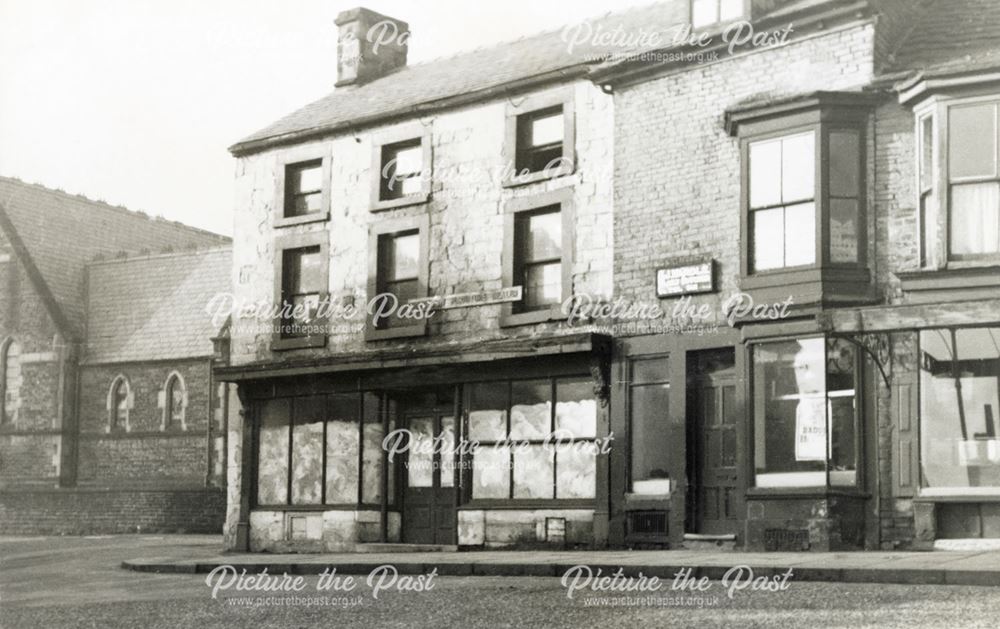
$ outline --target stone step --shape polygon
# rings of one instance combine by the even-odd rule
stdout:
[[[691,534],[685,534],[682,544],[682,548],[686,550],[695,550],[715,552],[722,551],[731,551],[735,550],[736,540],[736,536],[731,534],[723,535]]]
[[[458,548],[456,545],[420,544],[386,543],[366,543],[356,545],[355,551],[359,553],[371,554],[378,553],[410,553],[433,552],[457,552]]]

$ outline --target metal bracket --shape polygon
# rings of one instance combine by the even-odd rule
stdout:
[[[891,388],[889,373],[892,349],[891,339],[888,333],[866,332],[868,333],[836,333],[828,334],[829,337],[843,339],[851,343],[866,353],[877,366],[887,388]]]

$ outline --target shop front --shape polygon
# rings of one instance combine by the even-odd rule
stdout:
[[[590,548],[607,544],[607,462],[611,446],[607,410],[608,343],[586,336],[535,345],[535,357],[480,359],[482,354],[426,359],[428,363],[394,367],[389,359],[378,360],[388,368],[353,367],[327,360],[321,365],[268,367],[266,375],[259,369],[232,369],[228,377],[238,381],[245,408],[242,457],[237,462],[242,472],[239,509],[231,509],[230,520],[236,530],[232,547],[274,552],[355,550],[365,542],[488,548],[503,547]]]

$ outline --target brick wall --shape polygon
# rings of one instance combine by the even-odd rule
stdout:
[[[58,384],[63,348],[54,323],[7,240],[0,233],[0,292],[3,296],[0,306],[0,343],[9,338],[14,340],[20,345],[22,381],[19,393],[20,403],[17,422],[9,425],[0,425],[0,485],[27,480],[55,481],[59,475],[60,437],[54,433],[60,429]]]
[[[79,481],[91,483],[127,483],[185,481],[196,486],[204,484],[207,476],[211,475],[211,482],[221,483],[221,469],[210,459],[221,446],[213,442],[222,441],[221,416],[215,409],[217,399],[209,392],[210,373],[207,359],[122,364],[82,366],[80,377],[80,414]],[[164,391],[168,377],[173,373],[181,374],[187,393],[186,427],[172,426],[165,431],[162,427]],[[112,383],[119,375],[127,378],[133,397],[133,405],[129,413],[129,430],[109,432],[108,396]]]
[[[328,147],[333,157],[331,221],[304,227],[273,229],[276,172],[280,149],[240,158],[236,168],[237,211],[233,255],[238,282],[234,289],[238,298],[252,303],[272,303],[275,235],[324,230],[330,235],[330,289],[332,296],[355,295],[364,303],[368,273],[368,231],[371,223],[403,216],[430,214],[429,290],[431,295],[489,290],[501,287],[504,210],[506,200],[568,186],[575,189],[576,238],[573,274],[574,290],[606,295],[611,293],[612,239],[612,98],[587,81],[572,85],[576,118],[576,174],[517,188],[502,188],[498,176],[503,167],[506,100],[499,100],[421,119],[432,135],[434,184],[430,205],[372,213],[370,199],[372,147],[372,134],[392,129],[387,126],[299,146]],[[233,321],[232,364],[313,354],[441,343],[458,340],[468,341],[539,332],[544,325],[505,331],[499,329],[500,305],[440,311],[430,323],[427,340],[365,342],[362,333],[333,334],[327,349],[270,354],[270,334],[248,334],[239,327],[253,323],[246,318]]]
[[[615,295],[635,304],[656,304],[655,269],[713,257],[718,262],[721,285],[717,294],[693,298],[694,305],[707,304],[720,322],[720,301],[739,289],[740,187],[740,155],[738,142],[723,130],[724,111],[736,105],[756,98],[777,98],[821,90],[843,90],[864,87],[872,78],[873,29],[869,23],[713,64],[707,64],[651,81],[616,90],[615,115],[615,243],[625,243],[615,248],[614,277]],[[677,300],[658,302],[669,314]]]
[[[148,490],[127,490],[43,489],[30,491],[0,491],[0,529],[5,534],[98,534],[125,533],[220,533],[225,511],[225,492],[215,489],[180,491]]]

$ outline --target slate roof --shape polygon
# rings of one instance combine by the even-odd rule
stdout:
[[[929,75],[934,75],[969,72],[1000,66],[1000,0],[931,0],[915,4],[913,13],[914,23],[895,51],[889,67],[890,71],[914,71]]]
[[[216,294],[230,291],[232,267],[231,249],[227,247],[186,253],[149,256],[89,264],[89,290],[87,306],[88,331],[84,361],[89,364],[207,357],[212,355],[211,338],[217,335],[221,326],[214,325],[205,307]]]
[[[0,210],[5,213],[28,252],[31,261],[38,270],[74,334],[82,336],[84,328],[84,276],[86,263],[100,256],[111,257],[124,253],[150,252],[215,247],[229,243],[227,237],[75,195],[6,177],[0,177]]]
[[[641,41],[626,41],[627,46],[597,46],[584,43],[570,50],[561,28],[521,39],[422,63],[409,65],[383,77],[364,84],[339,87],[329,95],[298,110],[238,142],[229,149],[237,154],[250,148],[249,144],[290,134],[331,131],[367,120],[410,114],[448,98],[480,92],[489,97],[492,89],[500,96],[504,87],[516,81],[588,66],[602,61],[599,56],[611,52],[617,54],[636,51],[644,47]],[[610,33],[619,28],[626,34],[658,33],[662,42],[672,42],[676,27],[689,21],[686,2],[670,0],[608,14],[585,22],[597,33]]]

